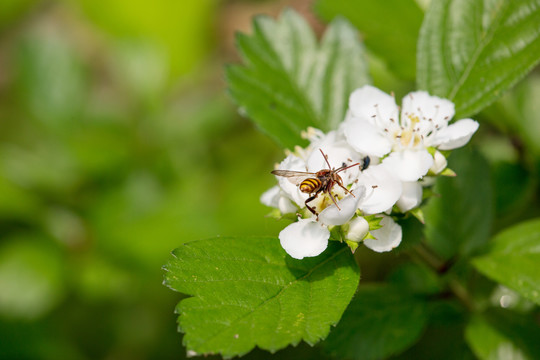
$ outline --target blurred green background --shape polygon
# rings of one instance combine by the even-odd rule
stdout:
[[[232,42],[235,29],[249,29],[250,17],[257,12],[278,13],[285,3],[253,1],[177,0],[91,0],[69,1],[0,0],[0,359],[177,359],[185,357],[173,310],[181,296],[162,286],[162,266],[168,259],[171,250],[183,242],[218,235],[276,235],[282,225],[263,217],[269,210],[259,203],[259,195],[274,183],[268,171],[282,156],[281,150],[240,116],[225,91],[223,63],[237,61]]]
[[[289,5],[308,18],[319,34],[322,26],[310,11],[311,0],[156,0],[150,3],[142,0],[0,0],[0,359],[180,359],[186,356],[176,325],[175,306],[182,296],[162,286],[163,266],[173,248],[187,241],[219,235],[277,235],[284,225],[264,216],[270,210],[259,203],[259,195],[274,184],[271,167],[284,156],[281,150],[242,116],[226,94],[223,64],[239,61],[233,43],[235,31],[249,31],[252,15],[259,13],[278,14]],[[538,185],[540,176],[539,115],[540,74],[537,70],[508,94],[477,117],[483,126],[472,142],[488,159],[493,180],[497,221],[492,232],[540,213]],[[388,92],[394,90],[398,99],[415,87],[411,77],[393,74],[383,60],[367,50],[373,83]],[[361,259],[363,281],[382,277],[396,258],[395,253],[375,257],[368,255]],[[320,358],[319,350],[303,344],[278,353],[278,358]],[[255,350],[248,358],[270,358],[271,354]],[[407,236],[418,237],[417,233],[405,229]]]

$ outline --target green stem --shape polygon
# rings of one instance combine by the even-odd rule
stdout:
[[[475,311],[475,305],[466,287],[453,275],[446,272],[450,268],[448,263],[439,258],[435,253],[424,244],[421,243],[411,249],[414,250],[408,254],[415,260],[426,264],[438,273],[441,274],[446,274],[448,281],[448,288],[452,293],[464,306],[468,310],[472,312]]]

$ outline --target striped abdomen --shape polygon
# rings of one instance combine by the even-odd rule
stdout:
[[[315,178],[308,178],[304,180],[303,180],[300,185],[299,187],[301,192],[308,193],[313,193],[315,192],[321,187],[322,183],[319,179]]]

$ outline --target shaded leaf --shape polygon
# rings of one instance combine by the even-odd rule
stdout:
[[[388,64],[390,69],[402,77],[408,79],[414,79],[416,71],[416,43],[423,16],[423,12],[414,0],[387,0],[383,1],[361,0],[357,1],[343,0],[318,0],[315,5],[315,9],[324,19],[329,20],[338,15],[344,16],[360,31],[368,49],[381,57]]]
[[[473,260],[474,266],[482,273],[492,279],[516,291],[528,299],[529,299],[540,305],[540,273],[539,269],[540,259],[540,219],[537,219],[525,222],[507,229],[497,235],[493,240],[493,246],[488,253]]]
[[[327,250],[318,257],[295,260],[288,256],[281,247],[277,239],[267,238],[215,238],[187,243],[173,252],[174,257],[166,266],[165,284],[174,290],[193,296],[180,302],[177,308],[179,315],[179,330],[185,333],[184,342],[188,349],[200,354],[219,353],[226,357],[245,354],[256,346],[266,350],[275,351],[290,344],[297,345],[302,339],[312,345],[327,336],[331,326],[338,322],[355,291],[359,280],[359,270],[348,247],[332,241]]]
[[[538,341],[540,334],[540,328],[532,321],[530,317],[518,315],[507,311],[491,311],[483,316],[478,315],[472,318],[465,330],[465,337],[467,342],[477,357],[482,360],[486,359],[493,360],[499,359],[503,360],[512,359],[537,359],[540,354],[540,347]]]
[[[361,286],[359,291],[345,312],[342,320],[339,325],[330,335],[323,345],[333,355],[341,359],[346,358],[367,360],[384,358],[403,351],[419,339],[425,326],[427,319],[426,303],[420,298],[414,297],[399,287],[376,285]]]
[[[424,209],[426,221],[425,231],[426,241],[432,249],[445,259],[451,258],[459,253],[468,254],[478,249],[488,241],[493,220],[494,210],[493,198],[489,167],[486,161],[479,153],[466,149],[461,149],[453,152],[449,159],[449,166],[457,173],[457,177],[439,177],[433,191],[441,196],[432,198]]]
[[[254,33],[250,36],[241,33],[237,37],[237,44],[245,65],[234,65],[227,68],[227,79],[230,93],[242,110],[265,132],[281,145],[291,149],[295,146],[305,144],[305,140],[301,138],[300,132],[311,126],[327,131],[335,128],[343,120],[348,104],[348,97],[352,91],[368,82],[367,70],[363,56],[363,48],[359,41],[356,30],[345,20],[337,19],[331,23],[319,44],[312,30],[304,19],[292,10],[286,10],[277,21],[263,15],[254,19]]]
[[[511,1],[507,0],[441,0],[432,2],[423,22],[418,43],[418,53],[417,76],[418,87],[436,95],[451,99],[456,105],[456,116],[462,117],[476,113],[488,105],[525,75],[540,59],[540,2],[536,0]]]

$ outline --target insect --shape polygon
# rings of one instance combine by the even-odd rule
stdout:
[[[275,170],[270,173],[279,176],[286,177],[292,183],[298,185],[301,192],[310,194],[310,197],[305,201],[305,205],[318,219],[318,214],[314,208],[307,204],[316,199],[321,192],[329,195],[336,207],[340,210],[334,196],[331,191],[336,184],[348,193],[354,196],[343,184],[342,180],[338,173],[347,169],[360,165],[360,163],[356,163],[348,166],[345,164],[337,169],[333,169],[329,163],[327,155],[320,149],[319,149],[327,164],[330,169],[323,169],[316,172],[308,172],[285,170]]]
[[[363,162],[361,168],[362,171],[366,170],[369,167],[371,160],[369,156],[365,156],[363,159]]]

